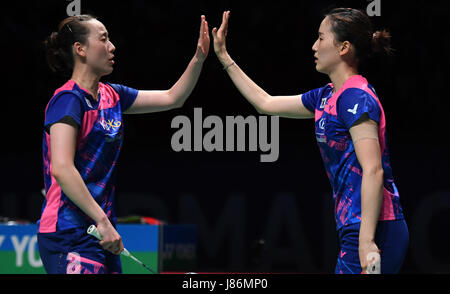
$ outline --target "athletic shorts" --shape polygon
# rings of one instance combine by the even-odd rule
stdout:
[[[409,243],[409,235],[407,226],[405,220],[396,220],[392,221],[378,221],[375,237],[375,243],[381,251],[381,274],[393,274],[398,273],[402,265],[406,255]],[[360,264],[358,248],[359,244],[359,238],[360,222],[339,228],[338,232],[339,236],[340,250],[335,270],[335,274],[359,274],[363,272]]]
[[[105,250],[99,245],[99,241],[94,237],[86,233],[86,229],[82,228],[75,228],[51,233],[38,233],[37,236],[40,255],[42,261],[45,269],[48,274],[105,274],[122,273],[121,264],[119,255],[115,255]]]

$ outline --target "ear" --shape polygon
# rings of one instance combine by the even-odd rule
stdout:
[[[351,44],[349,41],[345,41],[340,44],[339,53],[342,57],[343,56],[349,53],[350,52]]]
[[[73,48],[75,55],[77,55],[81,57],[86,57],[86,50],[87,46],[84,45],[79,42],[75,42],[73,46]]]

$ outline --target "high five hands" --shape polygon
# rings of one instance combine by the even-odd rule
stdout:
[[[219,28],[214,27],[212,31],[214,42],[214,50],[217,56],[222,63],[224,63],[228,54],[226,47],[226,39],[228,28],[228,22],[230,15],[230,11],[224,11],[222,18],[222,22]],[[198,60],[203,62],[206,58],[208,54],[210,45],[210,38],[209,33],[208,24],[204,15],[202,15],[201,18],[200,34],[197,45],[196,56]]]

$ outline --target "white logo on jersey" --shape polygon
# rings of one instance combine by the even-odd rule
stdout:
[[[326,104],[327,98],[323,98],[321,101],[321,103],[320,108],[324,108],[325,104]]]
[[[348,109],[347,111],[351,113],[356,114],[358,106],[358,102],[357,105],[356,103],[353,109]]]
[[[85,100],[87,104],[90,108],[93,108],[92,104],[90,102],[86,97]]]

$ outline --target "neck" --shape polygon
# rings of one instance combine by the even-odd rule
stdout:
[[[337,68],[336,70],[329,74],[329,78],[333,84],[333,92],[336,93],[350,77],[354,75],[358,75],[358,72],[356,68],[347,66],[344,63],[342,66]]]
[[[76,66],[74,69],[71,79],[72,80],[79,86],[82,88],[87,90],[95,100],[98,100],[98,90],[99,86],[100,76],[94,73],[85,66]]]

